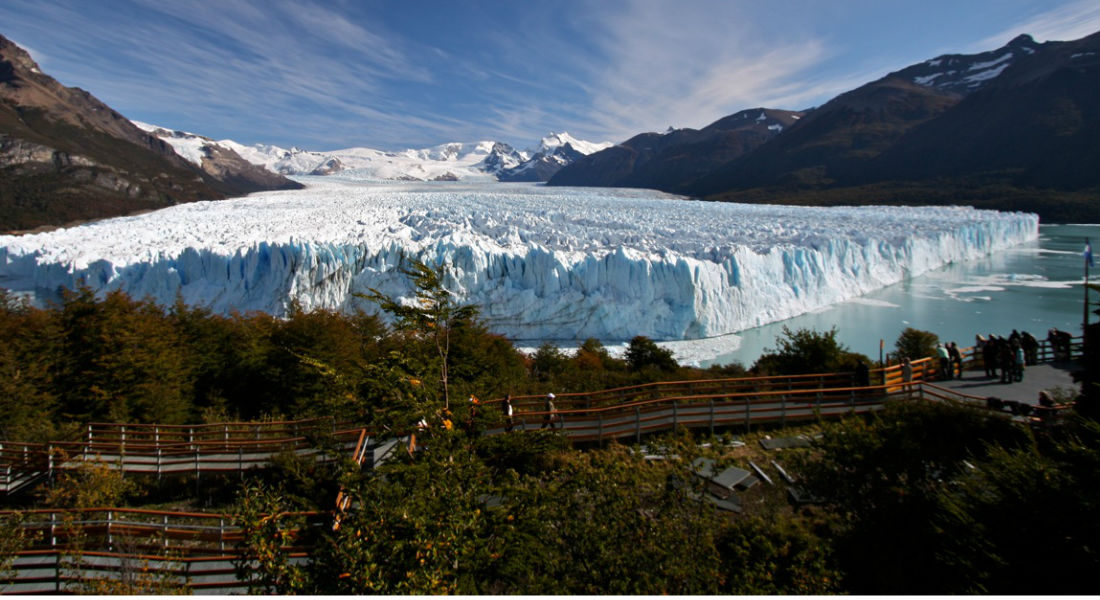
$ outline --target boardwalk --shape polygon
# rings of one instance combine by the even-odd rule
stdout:
[[[1035,406],[1040,391],[1073,386],[1070,363],[1047,362],[1026,369],[1023,382],[1003,384],[974,367],[973,350],[965,347],[962,351],[969,369],[958,379],[928,383],[936,371],[930,358],[913,362],[913,382],[904,382],[898,365],[872,371],[871,380],[879,385],[851,387],[851,373],[838,373],[655,383],[593,392],[559,395],[558,409],[553,414],[555,428],[574,441],[597,442],[618,439],[640,442],[645,435],[684,426],[714,432],[716,427],[754,427],[764,424],[784,425],[876,411],[890,400],[922,399],[975,403],[985,407],[988,396]],[[72,511],[42,510],[25,512],[24,528],[40,534],[33,546],[18,553],[11,578],[0,582],[0,593],[47,593],[80,592],[89,578],[118,577],[146,569],[188,586],[193,593],[238,593],[247,590],[234,569],[241,532],[231,515],[108,508]],[[39,444],[0,442],[0,489],[10,493],[29,487],[61,470],[76,468],[88,461],[99,461],[126,474],[153,476],[243,471],[270,466],[273,457],[286,451],[323,460],[330,458],[317,450],[320,439],[351,455],[361,467],[372,468],[412,443],[409,438],[375,438],[367,428],[324,418],[284,422],[195,425],[87,424],[83,439]],[[485,432],[497,434],[542,428],[542,396],[516,397],[517,410],[510,428],[502,422]],[[339,526],[341,514],[352,506],[351,498],[341,488],[332,513],[308,513],[308,527]],[[1036,415],[1028,407],[1004,407],[1015,419],[1034,424],[1049,424],[1061,406]],[[306,548],[285,547],[292,561],[306,560]],[[483,404],[503,418],[499,399]],[[81,552],[72,553],[71,540],[83,540]],[[1052,353],[1044,346],[1039,360],[1048,360]]]
[[[994,397],[1037,405],[1039,392],[1065,388],[1076,390],[1077,386],[1072,380],[1072,373],[1080,367],[1074,363],[1060,362],[1051,362],[1027,367],[1024,373],[1023,381],[1006,384],[1001,383],[999,378],[988,377],[980,370],[965,371],[962,378],[936,382],[940,386],[964,394],[982,397]]]

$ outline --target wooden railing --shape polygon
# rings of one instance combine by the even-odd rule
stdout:
[[[985,405],[988,400],[931,384],[939,367],[933,359],[914,360],[912,382],[902,381],[900,365],[873,371],[871,377],[882,384],[859,387],[848,386],[849,374],[823,374],[791,377],[673,382],[562,396],[560,409],[551,414],[532,409],[514,414],[512,431],[539,429],[550,416],[550,425],[575,441],[590,442],[629,438],[639,441],[643,435],[683,427],[710,430],[733,426],[748,428],[765,424],[785,425],[880,410],[888,401],[914,399],[956,401]],[[234,562],[241,559],[235,547],[242,539],[241,531],[228,515],[105,508],[69,511],[45,510],[23,512],[23,527],[38,538],[36,544],[18,554],[14,567],[16,575],[1,588],[5,593],[79,592],[81,583],[94,576],[114,577],[137,564],[200,592],[234,593],[246,591],[245,584],[237,579]],[[233,449],[284,449],[291,440],[296,445],[307,437],[284,437],[287,426],[295,433],[316,425],[317,420],[271,424],[219,424],[211,426],[178,426],[95,424],[79,448],[113,447],[118,454],[146,456],[150,448],[159,448],[161,459],[168,448],[214,455]],[[374,449],[367,429],[342,429],[330,420],[323,420],[334,438],[347,441],[355,461],[362,466]],[[314,527],[328,522],[337,529],[342,515],[351,505],[351,498],[341,489],[331,521],[320,513],[310,513]],[[31,446],[8,445],[3,452],[25,457]],[[962,348],[964,365],[972,366],[978,360],[972,348]],[[288,548],[292,561],[306,561],[305,548]],[[521,398],[526,406],[542,406],[542,396]],[[1049,360],[1053,355],[1044,340],[1039,360]],[[82,560],[74,562],[71,557],[78,548]],[[503,433],[503,424],[486,433]]]
[[[114,424],[96,423],[86,425],[82,441],[61,441],[42,443],[0,442],[0,489],[11,492],[41,476],[60,470],[73,469],[88,461],[97,461],[130,474],[154,475],[158,477],[174,474],[194,474],[242,471],[269,466],[274,455],[284,452],[321,456],[316,443],[319,437],[329,437],[339,446],[353,446],[361,431],[327,418],[293,421],[253,423],[224,423],[205,425]]]
[[[780,390],[817,389],[849,385],[853,384],[852,373],[826,373],[782,376],[767,376],[658,382],[596,391],[555,394],[555,406],[564,409],[591,408],[673,396],[717,394]],[[545,395],[512,396],[512,404],[517,410],[526,408],[537,410],[543,406]],[[490,405],[502,403],[502,399],[495,399],[485,403]]]
[[[1,593],[43,593],[88,592],[82,585],[96,578],[118,579],[125,571],[151,573],[159,580],[187,587],[194,592],[227,594],[247,592],[246,584],[238,579],[234,562],[242,559],[240,543],[243,539],[242,531],[230,515],[215,513],[196,513],[117,508],[94,508],[66,510],[0,511],[0,519],[19,514],[24,531],[31,536],[32,543],[16,555],[12,569],[14,577],[0,583]],[[330,515],[322,513],[296,513],[288,516],[304,516],[311,528],[327,524]],[[305,561],[307,554],[305,547],[289,545],[284,547],[293,561]]]

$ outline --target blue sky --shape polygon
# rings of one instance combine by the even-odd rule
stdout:
[[[83,87],[128,117],[221,139],[328,150],[360,145],[382,149],[420,148],[450,141],[501,140],[524,149],[552,130],[592,141],[622,141],[636,133],[676,127],[701,127],[729,113],[758,106],[799,109],[818,105],[844,91],[908,65],[945,53],[975,52],[997,48],[1019,33],[1031,33],[1038,41],[1076,39],[1100,30],[1100,4],[1094,0],[722,0],[556,0],[549,2],[489,0],[316,1],[312,0],[0,0],[0,33],[28,49],[44,71],[67,85]]]

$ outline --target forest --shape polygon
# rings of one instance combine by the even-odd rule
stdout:
[[[207,423],[329,416],[374,429],[408,434],[421,419],[416,452],[400,452],[376,469],[364,469],[321,437],[315,442],[332,460],[282,455],[270,467],[232,476],[160,481],[93,467],[62,473],[30,494],[5,499],[7,509],[121,507],[222,511],[241,527],[239,576],[255,594],[801,594],[1094,593],[1100,546],[1096,494],[1100,476],[1100,426],[1090,410],[1070,410],[1056,424],[1038,428],[981,407],[943,402],[894,402],[878,413],[784,429],[728,430],[711,435],[682,429],[645,439],[645,448],[617,443],[574,445],[556,430],[484,435],[503,416],[486,410],[474,415],[466,398],[592,390],[643,382],[845,370],[862,358],[836,343],[835,332],[789,331],[749,371],[739,365],[707,369],[684,367],[649,339],[635,338],[622,358],[613,358],[597,340],[587,340],[569,355],[548,344],[528,357],[478,323],[476,307],[457,305],[443,287],[440,271],[414,264],[407,272],[419,291],[419,303],[405,305],[376,294],[381,315],[292,310],[283,320],[262,314],[217,315],[179,303],[167,309],[114,292],[98,297],[87,288],[66,294],[56,306],[38,309],[5,293],[0,308],[0,440],[72,440],[86,423]],[[708,503],[697,460],[710,458],[718,468],[783,462],[793,486],[756,485],[740,494],[740,513]],[[177,583],[150,576],[129,581],[88,580],[82,591],[109,593],[185,593]],[[0,581],[16,552],[34,542],[23,535],[17,511],[0,520]],[[763,440],[802,435],[813,443],[780,451],[763,449]],[[341,491],[350,498],[349,509],[332,523],[334,497]],[[930,340],[911,330],[896,346]],[[306,560],[292,560],[291,548],[307,548]]]

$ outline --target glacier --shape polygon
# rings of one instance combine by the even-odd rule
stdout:
[[[284,316],[294,301],[303,308],[375,312],[376,306],[358,296],[372,288],[411,303],[414,291],[398,269],[407,257],[447,266],[446,284],[459,302],[478,305],[487,327],[513,340],[627,340],[638,334],[657,340],[685,340],[719,336],[784,319],[852,298],[956,261],[970,260],[1038,237],[1038,216],[958,207],[801,207],[703,202],[648,190],[548,187],[537,184],[447,182],[379,184],[333,175],[295,178],[308,186],[303,190],[259,193],[227,201],[201,202],[35,234],[0,237],[0,286],[47,301],[58,296],[59,289],[85,285],[102,294],[116,289],[169,306],[179,299],[220,313],[259,311]]]

